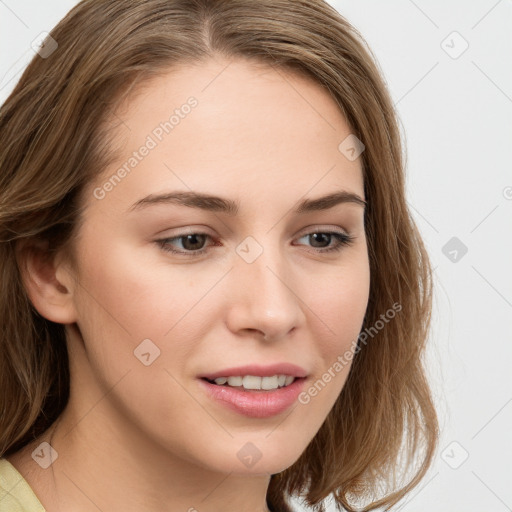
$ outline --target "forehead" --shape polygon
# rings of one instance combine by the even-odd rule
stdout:
[[[135,91],[115,114],[116,124],[113,135],[120,149],[116,161],[105,170],[95,184],[101,186],[111,179],[108,198],[127,208],[143,195],[180,188],[262,201],[262,197],[294,201],[311,191],[314,196],[342,189],[363,195],[363,180],[360,159],[350,161],[337,147],[350,134],[350,130],[337,104],[326,90],[311,79],[261,63],[244,60],[213,59],[204,63],[179,67],[148,81]]]

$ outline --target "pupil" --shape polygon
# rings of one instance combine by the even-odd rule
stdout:
[[[327,241],[327,247],[329,244],[331,235],[327,233],[315,233],[310,235],[310,239],[311,237],[313,239],[309,241],[313,241],[312,245],[314,246],[312,247],[319,247],[318,245],[314,245],[318,242],[318,238],[323,237],[324,237],[324,240]]]
[[[193,247],[195,246],[190,247],[189,241],[192,240],[192,245],[197,244],[197,239],[202,240],[204,244],[204,239],[205,235],[197,234],[190,234],[192,235],[187,235],[183,237],[186,240],[183,244],[184,248],[187,249],[192,250],[196,250],[201,249],[203,244],[199,243],[200,247]]]

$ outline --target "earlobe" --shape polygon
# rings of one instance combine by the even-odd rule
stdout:
[[[31,241],[17,247],[16,255],[24,286],[31,302],[40,315],[51,321],[62,324],[71,324],[76,322],[77,318],[74,302],[74,292],[75,288],[72,275],[65,267],[65,262],[48,253],[48,241]]]

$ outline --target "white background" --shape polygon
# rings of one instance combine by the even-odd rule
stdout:
[[[425,240],[433,262],[436,288],[433,327],[427,361],[441,422],[442,437],[434,465],[417,489],[392,510],[407,512],[471,512],[512,510],[512,389],[510,371],[512,356],[512,122],[512,2],[508,0],[453,1],[395,0],[384,2],[376,0],[330,1],[363,34],[378,59],[398,110],[407,148],[407,176],[409,205]],[[33,1],[23,0],[0,0],[0,102],[4,101],[32,55],[31,42],[43,31],[49,31],[76,2],[72,0]],[[453,236],[458,246],[443,248]],[[467,247],[467,253],[462,256],[461,244]],[[459,55],[467,42],[469,48]]]

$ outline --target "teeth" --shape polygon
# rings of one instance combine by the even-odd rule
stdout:
[[[268,390],[277,389],[291,384],[296,378],[292,376],[282,375],[275,375],[271,377],[263,377],[249,375],[245,376],[240,376],[220,377],[213,380],[218,385],[228,385],[234,387],[242,387],[248,390]]]
[[[228,385],[233,386],[242,386],[242,382],[243,378],[241,376],[238,376],[234,377],[229,377],[227,383],[228,381]]]
[[[244,376],[243,379],[242,386],[246,389],[262,389],[263,378],[255,376]],[[229,379],[228,382],[229,384]]]
[[[279,387],[278,382],[278,375],[270,377],[265,377],[261,378],[261,389],[265,390],[276,389]],[[254,378],[259,381],[259,377]],[[244,382],[245,380],[248,377],[244,377]],[[246,387],[245,385],[244,383],[244,387]],[[257,389],[259,388],[254,388]]]
[[[291,384],[294,380],[294,377],[290,376],[287,376],[285,380],[285,386],[287,386]]]

